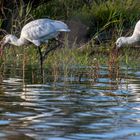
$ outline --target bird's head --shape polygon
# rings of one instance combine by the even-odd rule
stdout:
[[[6,35],[0,42],[0,47],[1,45],[0,50],[0,54],[2,54],[4,47],[6,44],[13,44],[13,41],[16,40],[16,37],[10,34]]]
[[[115,43],[116,47],[119,48],[123,46],[124,44],[124,39],[125,41],[124,37],[120,37],[120,39],[119,37]]]
[[[1,44],[2,47],[7,44],[10,43],[8,44],[12,44],[13,40],[15,40],[17,38],[13,35],[9,34],[7,35],[2,39]]]

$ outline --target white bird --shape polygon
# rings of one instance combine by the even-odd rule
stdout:
[[[62,32],[69,32],[70,30],[66,24],[64,22],[56,20],[46,19],[37,19],[39,20],[35,20],[28,23],[22,28],[20,37],[19,39],[15,36],[10,34],[5,36],[2,42],[2,45],[4,45],[8,43],[16,46],[20,46],[25,45],[29,42],[33,43],[34,45],[39,46],[44,42],[44,43],[48,43],[48,40],[52,38],[56,38],[59,33]]]
[[[116,47],[119,48],[125,46],[130,46],[134,45],[135,46],[139,46],[140,44],[140,19],[136,24],[134,30],[134,31],[132,35],[133,36],[125,37],[121,37],[117,39],[116,43]]]
[[[53,20],[45,18],[46,19],[39,19],[32,21],[28,23],[22,28],[19,40],[16,36],[15,36],[11,34],[6,35],[1,42],[2,47],[6,44],[8,43],[13,45],[18,46],[26,45],[30,42],[34,44],[34,45],[38,47],[40,56],[41,66],[42,68],[43,58],[40,46],[43,43],[48,43],[48,40],[54,38],[56,38],[60,32],[69,32],[70,30],[66,24],[64,22],[56,20]],[[54,49],[52,49],[48,51],[49,52]],[[47,52],[45,53],[46,55],[47,53]]]

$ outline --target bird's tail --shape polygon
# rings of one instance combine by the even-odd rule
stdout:
[[[68,29],[59,29],[60,33],[61,31],[64,32],[70,32],[72,30]]]
[[[52,23],[57,30],[58,31],[67,32],[71,31],[70,30],[67,25],[68,24],[63,23],[65,22],[59,21],[56,20],[56,21]]]

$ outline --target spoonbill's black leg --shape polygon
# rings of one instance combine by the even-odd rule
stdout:
[[[38,50],[40,59],[40,64],[41,76],[43,76],[43,57],[42,53],[41,48],[42,47],[38,46]]]
[[[58,43],[57,44],[53,46],[49,46],[47,47],[45,52],[42,52],[41,47],[40,46],[36,47],[38,48],[39,57],[40,61],[40,68],[42,79],[43,77],[43,63],[46,58],[47,58],[48,54],[54,50],[55,50],[63,44],[62,41],[56,40],[54,40]]]
[[[43,57],[42,55],[43,58],[43,62],[45,60],[50,52],[57,49],[59,47],[60,47],[61,44],[62,46],[63,42],[62,41],[54,39],[58,44],[51,47],[47,47],[49,48],[45,50],[47,51],[45,51]]]

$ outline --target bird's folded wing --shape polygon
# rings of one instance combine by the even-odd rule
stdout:
[[[33,40],[37,40],[45,36],[47,36],[52,33],[55,32],[55,28],[54,27],[50,22],[46,23],[40,22],[42,23],[34,23],[32,26],[30,23],[30,26],[26,26],[22,29],[21,34],[21,36],[27,39]]]

